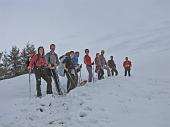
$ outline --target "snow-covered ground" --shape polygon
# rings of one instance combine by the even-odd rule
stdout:
[[[60,96],[54,95],[53,97],[45,94],[46,86],[45,81],[42,84],[43,97],[40,99],[35,97],[35,79],[33,74],[31,75],[32,97],[29,99],[29,92],[28,75],[21,76],[8,80],[0,81],[0,127],[35,127],[39,126],[44,127],[170,127],[170,71],[169,67],[170,59],[170,17],[169,13],[170,2],[166,0],[95,0],[73,0],[68,2],[60,1],[58,6],[56,14],[59,18],[58,24],[62,24],[64,26],[57,26],[57,32],[59,39],[53,38],[55,34],[54,30],[52,26],[54,22],[48,25],[52,30],[52,36],[43,31],[36,35],[36,31],[33,31],[36,36],[31,36],[29,32],[30,27],[27,34],[31,38],[39,37],[37,38],[50,41],[46,38],[50,38],[57,42],[59,47],[58,53],[61,55],[66,51],[71,50],[80,50],[81,54],[80,59],[82,63],[85,48],[89,48],[93,59],[96,52],[100,52],[101,49],[105,49],[107,59],[113,54],[119,73],[118,77],[107,77],[103,80],[92,83],[82,87],[78,87],[65,96]],[[123,72],[122,63],[126,55],[132,60],[132,77],[123,77]],[[50,12],[56,11],[54,8],[55,3],[45,14],[46,16]],[[83,65],[83,78],[87,79],[87,73]],[[67,82],[61,77],[61,83],[64,89]],[[21,29],[12,36],[15,41],[14,37],[20,35]],[[36,11],[33,17],[42,19],[35,16],[41,12]],[[24,15],[16,13],[17,18]],[[22,18],[25,24],[27,18]],[[43,23],[35,27],[38,29]],[[17,26],[19,21],[13,23]],[[53,17],[51,12],[49,18]],[[42,9],[47,6],[41,6]],[[66,21],[70,21],[68,25]],[[7,38],[3,37],[4,41]],[[46,43],[45,46],[50,45]],[[71,41],[74,45],[70,44]],[[61,9],[63,13],[61,15]],[[42,22],[48,22],[46,20]]]
[[[146,78],[134,76],[130,78],[121,76],[107,78],[101,81],[97,81],[93,84],[88,84],[83,87],[78,87],[67,95],[63,97],[59,96],[52,97],[48,95],[42,94],[45,96],[40,99],[34,97],[29,100],[28,88],[28,84],[24,83],[28,75],[25,75],[12,80],[13,82],[18,80],[18,83],[13,83],[10,81],[2,81],[10,84],[1,84],[1,91],[0,95],[1,103],[0,125],[3,127],[35,127],[39,126],[46,127],[101,127],[111,127],[115,126],[124,127],[124,126],[129,127],[168,127],[170,124],[169,117],[170,119],[170,79],[162,80],[151,78]],[[45,93],[45,86],[43,89]],[[6,107],[1,107],[4,105]]]

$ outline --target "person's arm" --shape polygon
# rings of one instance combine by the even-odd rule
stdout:
[[[84,57],[84,62],[86,65],[86,54]]]
[[[60,64],[59,59],[57,53],[56,55],[56,65],[58,66]]]
[[[37,59],[37,55],[34,55],[29,63],[28,68],[28,69],[32,69],[33,65]]]
[[[123,63],[123,67],[125,68],[125,60]]]
[[[50,53],[47,53],[45,56],[46,63],[49,64],[50,64],[49,57],[50,57]]]

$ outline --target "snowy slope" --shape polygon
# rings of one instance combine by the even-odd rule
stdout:
[[[20,97],[27,95],[27,93],[20,93],[21,96],[19,97],[15,96],[11,97],[13,101],[4,111],[5,113],[0,115],[0,125],[3,127],[13,126],[14,127],[35,127],[39,126],[46,127],[54,127],[58,126],[69,127],[108,127],[116,126],[125,127],[144,127],[168,127],[170,124],[169,118],[170,116],[170,88],[169,84],[170,80],[160,80],[149,78],[134,77],[130,78],[126,78],[121,76],[115,78],[111,77],[103,80],[95,82],[95,84],[89,84],[86,86],[77,88],[64,97],[57,97],[45,96],[41,99],[35,98],[29,99],[26,97]],[[24,91],[21,86],[14,85],[22,91]],[[24,80],[26,76],[21,76],[19,80]]]
[[[27,11],[36,8],[37,4],[31,7],[22,4],[22,2],[18,4],[23,7],[23,12],[19,9],[20,13],[13,14],[17,17],[7,28],[12,28],[11,32],[4,32],[0,31],[3,35],[2,39],[8,41],[7,34],[8,33],[12,40],[22,42],[22,39],[27,37],[37,41],[44,42],[56,41],[59,49],[58,52],[61,56],[65,51],[72,50],[81,50],[80,60],[82,63],[84,51],[86,47],[90,49],[93,59],[96,52],[100,52],[103,48],[106,52],[105,56],[108,59],[110,55],[113,55],[119,72],[119,76],[106,78],[101,81],[97,81],[93,84],[88,84],[83,87],[78,87],[72,91],[67,95],[63,97],[55,95],[54,97],[45,95],[46,86],[45,82],[42,83],[43,99],[35,98],[35,80],[34,75],[31,76],[32,96],[30,99],[29,94],[28,75],[21,76],[8,80],[0,81],[0,127],[35,127],[39,126],[44,127],[112,127],[170,127],[170,71],[169,67],[170,59],[170,23],[169,8],[170,2],[167,0],[105,0],[73,0],[68,2],[64,1],[58,1],[57,7],[54,1],[52,7],[46,11],[46,2],[38,8],[41,9],[30,15]],[[122,63],[126,55],[132,60],[132,77],[126,79],[123,75]],[[28,18],[33,17],[34,23],[27,30],[21,38],[24,28],[30,25]],[[60,79],[64,89],[66,85],[65,78]],[[84,66],[83,79],[87,79],[87,73]],[[52,12],[56,12],[57,21]],[[36,27],[39,20],[43,21]],[[20,27],[17,32],[12,31]],[[44,15],[47,20],[42,20]],[[45,43],[45,46],[48,47],[49,43]],[[32,26],[36,30],[32,32]],[[13,10],[14,8],[17,3],[14,3]],[[60,25],[55,26],[55,22]],[[70,44],[70,41],[76,45]],[[4,25],[1,29],[6,28]],[[41,43],[36,44],[38,47]],[[41,11],[43,15],[39,15]],[[48,23],[49,19],[52,23]],[[20,23],[20,16],[22,19]],[[11,35],[12,32],[16,34]],[[30,2],[28,5],[32,5]],[[25,16],[25,11],[27,15]]]

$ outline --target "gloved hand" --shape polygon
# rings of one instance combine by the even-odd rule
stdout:
[[[29,70],[31,70],[31,67],[29,66],[26,68]]]
[[[94,65],[94,62],[92,62],[91,65]]]
[[[80,68],[82,68],[82,64],[81,63]]]

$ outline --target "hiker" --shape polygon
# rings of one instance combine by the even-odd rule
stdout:
[[[125,72],[124,76],[127,76],[127,72],[129,77],[132,75],[130,73],[132,65],[131,61],[128,60],[128,57],[125,57],[125,61],[123,62],[123,66],[125,70]]]
[[[79,72],[82,67],[82,63],[81,66],[78,62],[79,56],[79,52],[77,50],[74,54],[73,58],[72,59],[72,60],[77,72]]]
[[[115,72],[115,76],[119,75],[118,74],[118,72],[116,68],[116,65],[113,59],[113,56],[110,56],[110,60],[108,60],[108,65],[111,70],[112,76],[114,76],[114,72]]]
[[[39,47],[38,50],[38,54],[34,55],[29,64],[28,68],[29,70],[33,68],[34,68],[35,77],[36,79],[36,83],[37,97],[41,97],[42,96],[41,89],[41,78],[42,78],[46,81],[47,85],[47,89],[46,93],[48,94],[52,94],[52,87],[51,82],[52,82],[51,78],[48,73],[47,69],[48,67],[46,61],[44,57],[44,49],[43,47]]]
[[[48,52],[45,56],[46,61],[49,67],[50,65],[50,68],[48,70],[50,75],[54,80],[56,88],[58,94],[61,95],[61,93],[62,95],[59,81],[59,77],[57,72],[56,71],[57,65],[58,67],[60,63],[58,57],[58,56],[55,52],[55,44],[51,44],[50,47],[50,52]]]
[[[73,61],[76,72],[75,79],[76,77],[76,85],[78,82],[78,72],[82,73],[80,71],[81,67],[82,69],[82,63],[81,66],[78,62],[79,56],[79,52],[77,50],[74,54],[73,59],[72,57],[72,61]],[[81,76],[81,74],[79,75]],[[82,77],[80,77],[80,78],[81,78]]]
[[[65,58],[63,61],[64,67],[64,71],[67,77],[67,93],[71,92],[69,91],[73,89],[77,86],[76,82],[77,84],[75,77],[76,73],[73,61],[72,60],[72,59],[74,55],[74,51],[69,51],[71,52],[66,53]]]
[[[84,62],[86,65],[87,70],[89,74],[88,81],[88,82],[92,82],[93,75],[92,70],[92,65],[94,65],[94,61],[92,64],[91,57],[89,55],[89,49],[85,49],[85,53],[86,55],[84,57]]]
[[[107,70],[107,73],[108,77],[111,76],[109,67],[108,66],[106,60],[104,56],[104,52],[105,54],[104,50],[101,50],[101,53],[100,57],[102,69],[105,70],[103,69]]]
[[[98,53],[96,53],[95,63],[96,67],[95,71],[98,75],[98,80],[101,80],[103,78],[104,72],[104,71],[101,66],[100,54]]]

